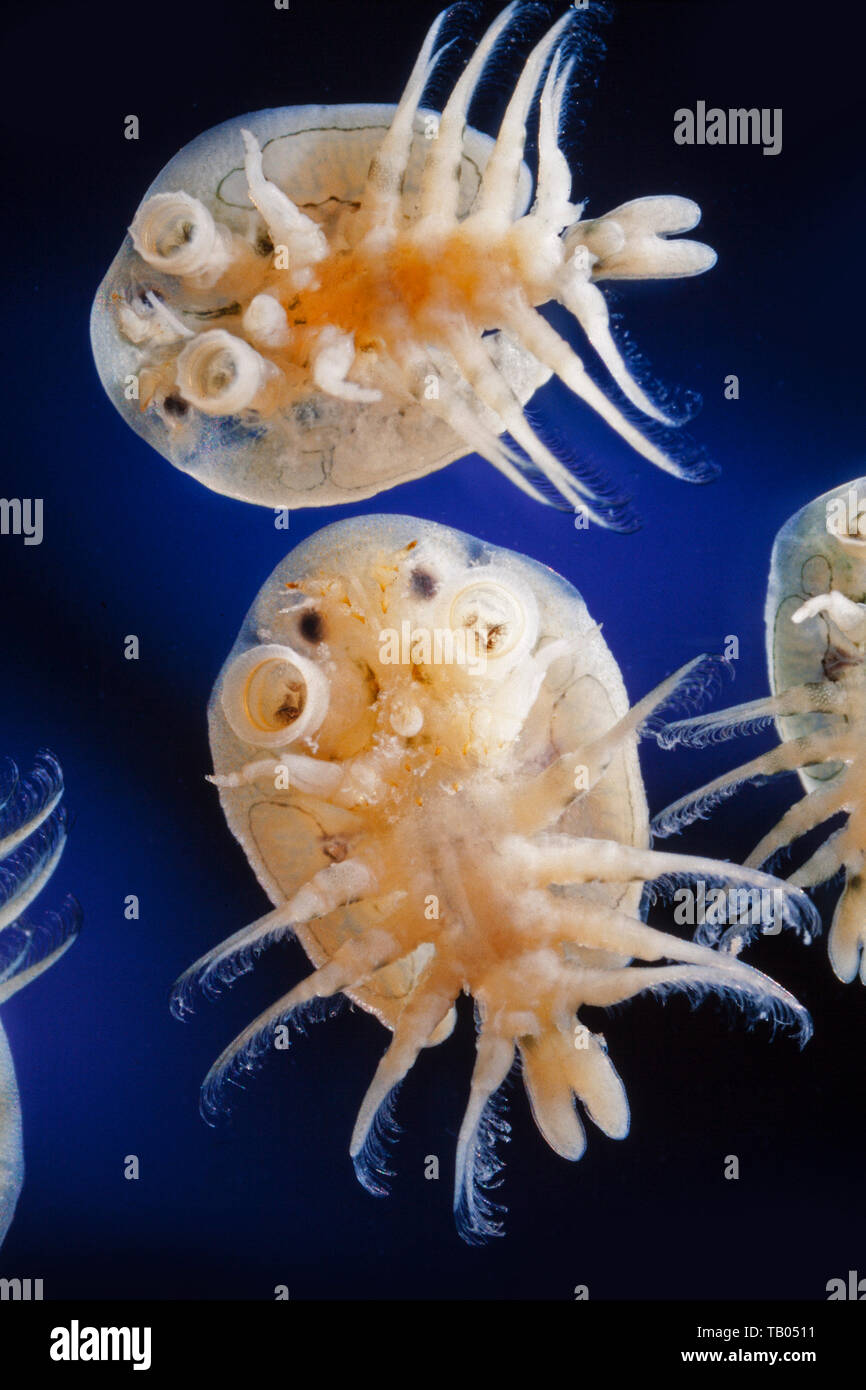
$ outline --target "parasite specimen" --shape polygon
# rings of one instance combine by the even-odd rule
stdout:
[[[760,729],[775,720],[781,740],[780,746],[721,776],[662,812],[654,828],[666,835],[704,814],[744,783],[795,769],[806,792],[761,840],[747,860],[747,866],[760,866],[836,816],[845,819],[787,880],[799,888],[811,888],[842,875],[843,884],[828,938],[829,958],[836,976],[843,981],[866,980],[866,889],[863,877],[866,825],[866,477],[826,492],[792,516],[777,535],[773,550],[765,614],[766,644],[772,696],[719,712],[672,723],[660,735],[662,743],[697,746]]]
[[[716,255],[701,242],[670,238],[699,222],[699,206],[680,196],[639,197],[597,217],[583,218],[585,203],[572,203],[572,176],[558,136],[589,11],[568,11],[533,48],[518,79],[495,141],[466,125],[476,87],[538,7],[512,3],[487,30],[458,79],[440,116],[419,105],[450,44],[439,44],[448,10],[432,24],[399,105],[286,107],[238,117],[199,136],[170,161],[151,186],[95,299],[90,330],[96,364],[106,391],[129,424],[171,462],[218,492],[270,507],[322,506],[363,499],[476,451],[535,499],[567,505],[608,526],[631,524],[622,507],[570,466],[535,432],[522,407],[553,373],[645,458],[674,475],[702,482],[714,472],[694,447],[663,428],[680,422],[636,382],[612,336],[602,281],[693,276],[711,267]],[[538,309],[556,301],[575,317],[623,405],[596,386],[576,353]],[[539,88],[536,186],[523,160],[528,120]]]
[[[498,1232],[497,1210],[484,1190],[497,1165],[490,1149],[492,1102],[518,1056],[534,1117],[545,1139],[563,1158],[579,1159],[586,1142],[575,1099],[606,1134],[622,1139],[630,1126],[626,1092],[601,1038],[580,1021],[583,1005],[615,1005],[641,992],[720,993],[736,999],[749,1014],[809,1028],[804,1010],[788,993],[727,950],[714,950],[645,925],[645,883],[661,890],[692,879],[775,891],[785,922],[806,930],[816,917],[806,894],[759,872],[714,860],[653,851],[637,754],[637,735],[654,710],[690,679],[693,666],[675,674],[631,710],[617,665],[575,589],[542,565],[449,528],[407,517],[377,516],[333,524],[294,549],[265,583],[216,682],[208,713],[214,775],[226,817],[274,908],[196,961],[176,986],[175,1012],[184,1016],[198,986],[218,994],[276,940],[295,933],[315,969],[226,1048],[205,1079],[204,1115],[220,1110],[226,1081],[240,1081],[274,1044],[276,1030],[302,1018],[311,1004],[340,992],[378,1018],[394,1034],[361,1106],[350,1147],[359,1177],[371,1191],[382,1191],[381,1131],[393,1093],[423,1048],[444,1041],[455,1024],[455,1001],[463,991],[474,998],[478,1029],[477,1058],[457,1145],[455,1207],[460,1232],[471,1240]]]

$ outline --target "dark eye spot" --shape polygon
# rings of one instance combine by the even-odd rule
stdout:
[[[323,640],[325,625],[321,614],[313,609],[304,613],[300,618],[299,627],[302,636],[311,643],[318,643]]]
[[[188,408],[188,403],[181,397],[176,395],[166,396],[163,402],[163,408],[168,415],[180,418],[186,415]]]
[[[256,253],[263,257],[268,256],[274,251],[274,245],[269,236],[261,232],[255,244]]]
[[[438,584],[435,578],[427,571],[418,568],[411,573],[411,590],[416,596],[428,599],[433,597],[437,592]]]

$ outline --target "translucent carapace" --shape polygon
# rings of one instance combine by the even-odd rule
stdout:
[[[828,491],[796,513],[779,532],[773,550],[765,616],[768,664],[773,697],[672,724],[662,735],[663,742],[699,744],[760,728],[775,719],[782,742],[779,747],[720,777],[663,812],[656,827],[664,834],[704,813],[744,782],[796,769],[806,793],[759,842],[746,864],[760,866],[813,830],[841,815],[846,818],[789,878],[788,882],[806,889],[843,874],[844,884],[829,933],[828,948],[833,971],[845,982],[859,976],[866,984],[866,889],[862,875],[866,845],[866,477]]]
[[[616,663],[575,589],[544,566],[451,529],[408,517],[377,516],[330,525],[294,550],[264,584],[215,685],[209,715],[214,777],[227,818],[274,909],[212,950],[186,973],[176,992],[176,1011],[187,1012],[197,984],[214,993],[246,971],[271,942],[295,932],[316,969],[245,1030],[217,1060],[203,1087],[205,1115],[220,1108],[224,1080],[241,1078],[312,1001],[343,992],[394,1033],[359,1113],[350,1147],[362,1183],[382,1191],[381,1126],[392,1093],[422,1049],[449,1037],[458,995],[472,994],[478,1023],[477,1059],[457,1148],[455,1210],[468,1239],[499,1230],[482,1187],[492,1172],[490,1105],[518,1055],[534,1116],[546,1140],[566,1159],[580,1158],[586,1141],[574,1097],[603,1132],[621,1139],[630,1124],[625,1091],[601,1038],[580,1021],[582,1005],[614,1005],[644,990],[727,993],[758,1016],[806,1022],[802,1009],[785,991],[735,956],[644,925],[644,887],[693,880],[773,888],[784,920],[808,926],[816,914],[805,895],[765,875],[717,861],[652,851],[636,744],[640,727],[692,674],[688,666],[631,709]]]
[[[692,444],[677,438],[670,406],[652,399],[633,377],[611,334],[602,280],[691,276],[714,264],[714,252],[698,242],[670,237],[696,225],[701,210],[682,196],[643,197],[589,220],[572,200],[572,175],[558,141],[580,43],[594,8],[568,11],[530,51],[495,141],[466,125],[476,85],[541,7],[511,4],[484,35],[455,84],[441,115],[418,106],[449,45],[439,43],[447,12],[432,25],[398,106],[321,106],[268,110],[239,117],[201,135],[175,156],[152,184],[96,297],[92,317],[93,353],[106,391],[129,424],[171,462],[218,492],[272,507],[320,506],[359,500],[477,451],[532,497],[577,508],[606,525],[630,524],[619,505],[596,494],[569,448],[567,462],[531,427],[522,407],[553,373],[633,447],[663,470],[700,482],[713,472]],[[608,397],[538,307],[557,300],[576,318],[613,389]],[[527,125],[539,90],[537,179],[522,162]]]

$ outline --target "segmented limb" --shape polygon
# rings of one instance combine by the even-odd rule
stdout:
[[[22,917],[53,874],[66,843],[66,817],[59,805],[63,792],[62,768],[50,752],[40,751],[31,774],[22,781],[15,765],[9,758],[0,763],[0,1006],[43,973],[67,951],[80,931],[82,915],[79,905],[70,896],[65,899],[59,912],[52,912],[36,925]],[[24,1178],[21,1107],[14,1067],[4,1029],[0,1024],[0,1246],[12,1221]]]
[[[831,590],[808,598],[791,616],[791,621],[798,625],[816,616],[824,615],[836,638],[842,637],[845,651],[859,662],[863,659],[862,644],[866,638],[866,605],[854,601],[838,590]]]
[[[272,1046],[275,1028],[316,998],[328,997],[342,990],[359,985],[380,967],[401,958],[406,947],[387,931],[372,929],[359,940],[347,940],[335,953],[332,959],[312,973],[247,1026],[223,1051],[211,1067],[202,1085],[202,1109],[208,1115],[214,1115],[220,1109],[220,1094],[225,1081],[233,1079],[233,1073],[251,1070],[257,1059]]]
[[[602,777],[610,764],[611,759],[627,740],[642,733],[652,715],[686,685],[691,685],[702,669],[707,667],[714,660],[705,656],[700,656],[685,664],[662,682],[628,710],[626,714],[601,736],[580,749],[574,761],[588,768],[590,789]]]
[[[538,169],[535,201],[531,210],[531,218],[544,233],[557,235],[580,212],[580,208],[571,203],[572,174],[567,160],[559,145],[558,139],[564,100],[575,64],[573,60],[562,65],[558,54],[550,66],[539,104]]]
[[[82,911],[76,900],[69,895],[64,900],[59,911],[50,913],[36,926],[20,923],[10,926],[8,934],[18,931],[21,935],[21,944],[10,960],[0,967],[0,1006],[52,966],[71,947],[80,932],[82,921]]]
[[[823,787],[814,790],[802,798],[787,810],[772,830],[765,835],[745,861],[745,867],[759,866],[780,850],[841,811],[851,809],[851,792],[848,779],[844,773]]]
[[[555,487],[570,505],[586,510],[586,499],[592,495],[583,483],[574,477],[537,436],[527,420],[520,402],[492,362],[483,340],[479,341],[467,326],[452,324],[445,330],[444,343],[460,370],[479,398],[498,418],[502,426],[525,451],[532,462]],[[530,351],[534,351],[531,344],[525,342]]]
[[[561,379],[568,388],[592,409],[637,452],[661,469],[679,478],[690,479],[695,475],[684,465],[676,461],[646,438],[618,409],[588,377],[581,359],[540,313],[529,304],[513,296],[504,310],[504,325],[522,344]],[[605,363],[614,376],[625,374],[618,382],[626,395],[642,397],[649,409],[634,400],[645,413],[655,414],[655,409],[628,375],[620,357],[621,371],[611,351],[619,357],[611,338],[610,345],[604,349],[610,360]],[[601,337],[596,333],[598,341],[593,344],[601,355]]]
[[[732,955],[648,926],[633,916],[584,897],[576,900],[556,900],[546,893],[526,893],[518,901],[515,916],[516,925],[524,923],[536,933],[541,930],[557,942],[567,942],[594,950],[601,950],[650,962],[665,960],[704,966],[728,972],[734,977],[741,978],[751,970]]]
[[[464,131],[469,107],[478,81],[500,37],[516,15],[519,5],[513,0],[486,31],[453,89],[440,118],[437,137],[431,143],[421,179],[420,192],[420,219],[451,225],[456,220],[459,186],[455,173],[460,164]]]
[[[580,791],[587,795],[602,780],[612,760],[628,741],[646,731],[653,714],[677,693],[688,689],[699,679],[702,668],[715,659],[701,656],[686,664],[664,681],[634,706],[606,732],[577,750],[563,754],[532,779],[533,797],[516,808],[512,830],[521,835],[530,836],[546,829],[556,821],[575,797],[577,770],[581,772]]]
[[[504,230],[512,221],[525,145],[527,120],[534,95],[549,57],[565,30],[573,20],[573,15],[567,12],[552,27],[534,48],[527,59],[515,87],[499,129],[495,145],[485,168],[470,216],[485,218],[493,229]]]
[[[827,761],[851,759],[856,753],[850,732],[822,731],[800,737],[778,747],[723,775],[669,806],[656,817],[652,826],[654,833],[664,837],[701,818],[721,800],[730,795],[746,781]]]
[[[328,324],[319,331],[315,349],[311,355],[312,377],[315,385],[327,394],[339,399],[359,403],[373,403],[381,400],[381,391],[348,380],[347,375],[354,365],[356,354],[353,334],[348,334]]]
[[[375,891],[375,879],[369,868],[358,860],[348,859],[320,870],[286,902],[240,930],[205,954],[183,973],[173,989],[172,1010],[178,1018],[191,1011],[190,996],[192,986],[197,984],[206,991],[215,992],[251,969],[254,957],[268,946],[291,932],[296,926],[327,915],[338,908],[358,899],[371,897]]]
[[[669,876],[747,884],[766,889],[783,889],[797,900],[803,909],[811,907],[804,895],[793,892],[788,884],[758,870],[719,860],[640,848],[616,841],[549,834],[530,840],[511,836],[503,842],[503,856],[516,872],[539,885],[599,882],[641,882],[661,880]]]
[[[442,395],[429,398],[417,391],[416,383],[419,373],[422,377],[430,368],[430,362],[419,353],[414,354],[407,346],[406,359],[401,368],[380,363],[380,374],[386,376],[395,393],[405,394],[431,414],[447,423],[465,443],[535,501],[547,504],[549,500],[524,473],[524,461],[495,434],[487,428],[457,391],[450,389],[446,382],[441,382]],[[580,505],[589,517],[602,525],[608,524],[594,509],[582,492]]]
[[[357,222],[362,236],[374,230],[378,237],[384,228],[389,234],[395,231],[400,210],[402,183],[407,169],[413,138],[415,117],[424,91],[439,61],[450,45],[446,46],[434,55],[434,49],[446,14],[444,10],[434,21],[428,32],[388,130],[372,161],[363,194]]]
[[[261,150],[255,137],[249,130],[241,129],[245,152],[244,164],[250,200],[258,210],[266,224],[274,245],[286,245],[290,253],[292,269],[304,267],[321,260],[328,255],[328,240],[321,227],[299,209],[287,195],[264,175]]]
[[[491,1028],[483,1026],[477,1041],[477,1050],[470,1088],[470,1096],[458,1136],[455,1171],[454,1210],[458,1228],[467,1240],[501,1233],[501,1228],[495,1220],[496,1209],[480,1189],[489,1182],[495,1162],[489,1142],[486,1146],[480,1135],[488,1102],[507,1077],[514,1059],[514,1041],[499,1035]]]
[[[662,995],[681,989],[696,1003],[710,992],[736,996],[753,1007],[758,1017],[770,1018],[774,1023],[786,1023],[797,1028],[801,1044],[811,1036],[811,1021],[806,1010],[792,995],[753,967],[742,966],[743,974],[734,975],[719,966],[670,965],[662,967],[628,967],[601,970],[574,968],[566,991],[575,1008],[584,1004],[609,1008],[647,991]]]
[[[58,863],[66,844],[66,818],[62,808],[57,808],[49,819],[40,821],[38,830],[29,837],[11,861],[0,865],[0,931],[21,916],[46,885]]]
[[[738,735],[756,732],[766,727],[775,719],[808,713],[845,714],[848,695],[843,687],[824,681],[794,687],[780,694],[740,704],[727,709],[672,722],[659,731],[657,739],[662,748],[677,746],[700,747]]]
[[[364,1187],[378,1195],[384,1190],[376,1176],[376,1165],[368,1151],[370,1136],[381,1108],[386,1104],[391,1093],[413,1066],[420,1052],[430,1043],[449,1011],[461,987],[453,969],[445,965],[437,958],[404,1008],[396,1024],[392,1040],[382,1057],[362,1102],[350,1141],[350,1152],[358,1177]]]
[[[846,865],[850,848],[849,827],[846,826],[829,836],[807,861],[789,877],[788,882],[801,888],[809,888],[814,887],[831,879]]]
[[[669,426],[676,423],[652,402],[630,373],[611,333],[608,307],[604,295],[588,277],[578,273],[563,273],[558,280],[557,298],[576,318],[595,351],[617,385],[629,401],[644,414],[662,424]],[[670,471],[668,465],[659,463],[663,467]]]
[[[283,775],[287,777],[290,785],[304,792],[322,795],[332,794],[338,789],[344,779],[344,770],[339,763],[298,754],[284,753],[246,764],[235,773],[209,775],[206,780],[219,788],[235,788],[253,784],[260,781],[275,781],[277,777]]]

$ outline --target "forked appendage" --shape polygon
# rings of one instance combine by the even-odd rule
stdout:
[[[387,133],[373,158],[353,231],[358,239],[371,232],[376,236],[393,235],[399,218],[402,196],[402,184],[408,165],[414,133],[414,122],[421,99],[437,65],[450,46],[446,45],[434,54],[434,48],[448,11],[443,11],[434,21],[426,37]]]
[[[613,1064],[597,1038],[579,1024],[568,1032],[558,1029],[540,1036],[521,1039],[519,1044],[524,1081],[534,1118],[547,1143],[564,1158],[574,1162],[582,1158],[586,1145],[586,1133],[574,1104],[575,1098],[579,1100],[596,1126],[610,1138],[623,1139],[628,1134],[630,1117],[625,1088]]]

